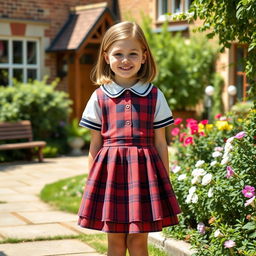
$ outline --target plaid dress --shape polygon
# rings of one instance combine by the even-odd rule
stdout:
[[[149,91],[146,96],[137,95],[131,90],[124,90],[120,92],[118,97],[109,97],[104,91],[104,87],[96,89],[97,100],[102,113],[101,120],[101,125],[82,117],[81,125],[93,129],[100,130],[103,138],[103,146],[96,156],[90,171],[78,215],[79,215],[78,224],[82,227],[100,230],[107,232],[120,233],[136,233],[161,231],[163,227],[178,224],[177,214],[181,212],[168,176],[164,166],[153,143],[154,133],[154,126],[157,127],[159,122],[154,122],[154,116],[156,105],[158,90],[155,86],[150,85]],[[160,121],[163,127],[173,122],[172,116],[166,120]]]

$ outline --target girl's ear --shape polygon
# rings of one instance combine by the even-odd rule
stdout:
[[[107,64],[109,64],[109,58],[107,53],[105,52],[103,53],[104,57],[104,58]]]
[[[144,64],[147,58],[147,54],[146,49],[143,53],[142,58],[142,64]]]

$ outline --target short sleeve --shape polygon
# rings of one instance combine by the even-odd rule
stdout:
[[[164,96],[162,92],[158,89],[156,106],[155,113],[154,117],[153,128],[156,129],[168,126],[174,122],[173,118],[172,113]]]
[[[90,129],[99,130],[100,132],[101,128],[101,122],[102,124],[101,117],[102,113],[99,105],[96,91],[94,91],[89,100],[83,112],[82,117],[79,124],[80,126],[89,128]]]

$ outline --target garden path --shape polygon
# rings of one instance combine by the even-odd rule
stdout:
[[[45,184],[54,182],[58,180],[85,173],[87,160],[85,156],[79,157],[65,157],[46,159],[44,163],[32,162],[20,162],[0,165],[0,241],[7,238],[14,239],[36,239],[43,238],[42,241],[0,244],[0,256],[18,256],[16,255],[29,256],[51,256],[56,255],[61,256],[65,255],[80,256],[78,255],[100,256],[95,250],[79,240],[73,239],[51,240],[44,240],[52,237],[77,235],[83,233],[89,234],[96,232],[86,229],[80,228],[77,224],[77,216],[73,214],[57,211],[45,203],[40,200],[38,195]]]

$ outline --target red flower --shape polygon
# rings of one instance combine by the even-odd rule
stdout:
[[[179,128],[176,128],[172,129],[171,133],[173,136],[177,136],[179,134],[180,130]]]
[[[205,132],[203,131],[202,131],[198,133],[200,134],[198,135],[202,136],[206,136]]]
[[[208,124],[210,122],[207,120],[202,120],[200,123],[204,125]]]
[[[191,126],[196,125],[198,124],[197,120],[191,118],[186,120],[187,124],[186,126],[190,128]]]
[[[183,142],[185,137],[186,136],[188,135],[184,132],[182,133],[180,133],[180,139],[179,137],[180,142]]]
[[[192,125],[188,128],[190,128],[190,132],[192,135],[198,133],[198,125],[196,124],[190,124]]]
[[[220,114],[216,114],[214,118],[216,119],[220,119],[221,116],[222,118],[222,114],[218,113]]]
[[[176,118],[174,121],[174,125],[179,125],[182,121],[182,119],[180,118]]]
[[[194,141],[193,137],[189,136],[191,137],[187,137],[184,141],[184,146],[187,146],[194,143]]]

